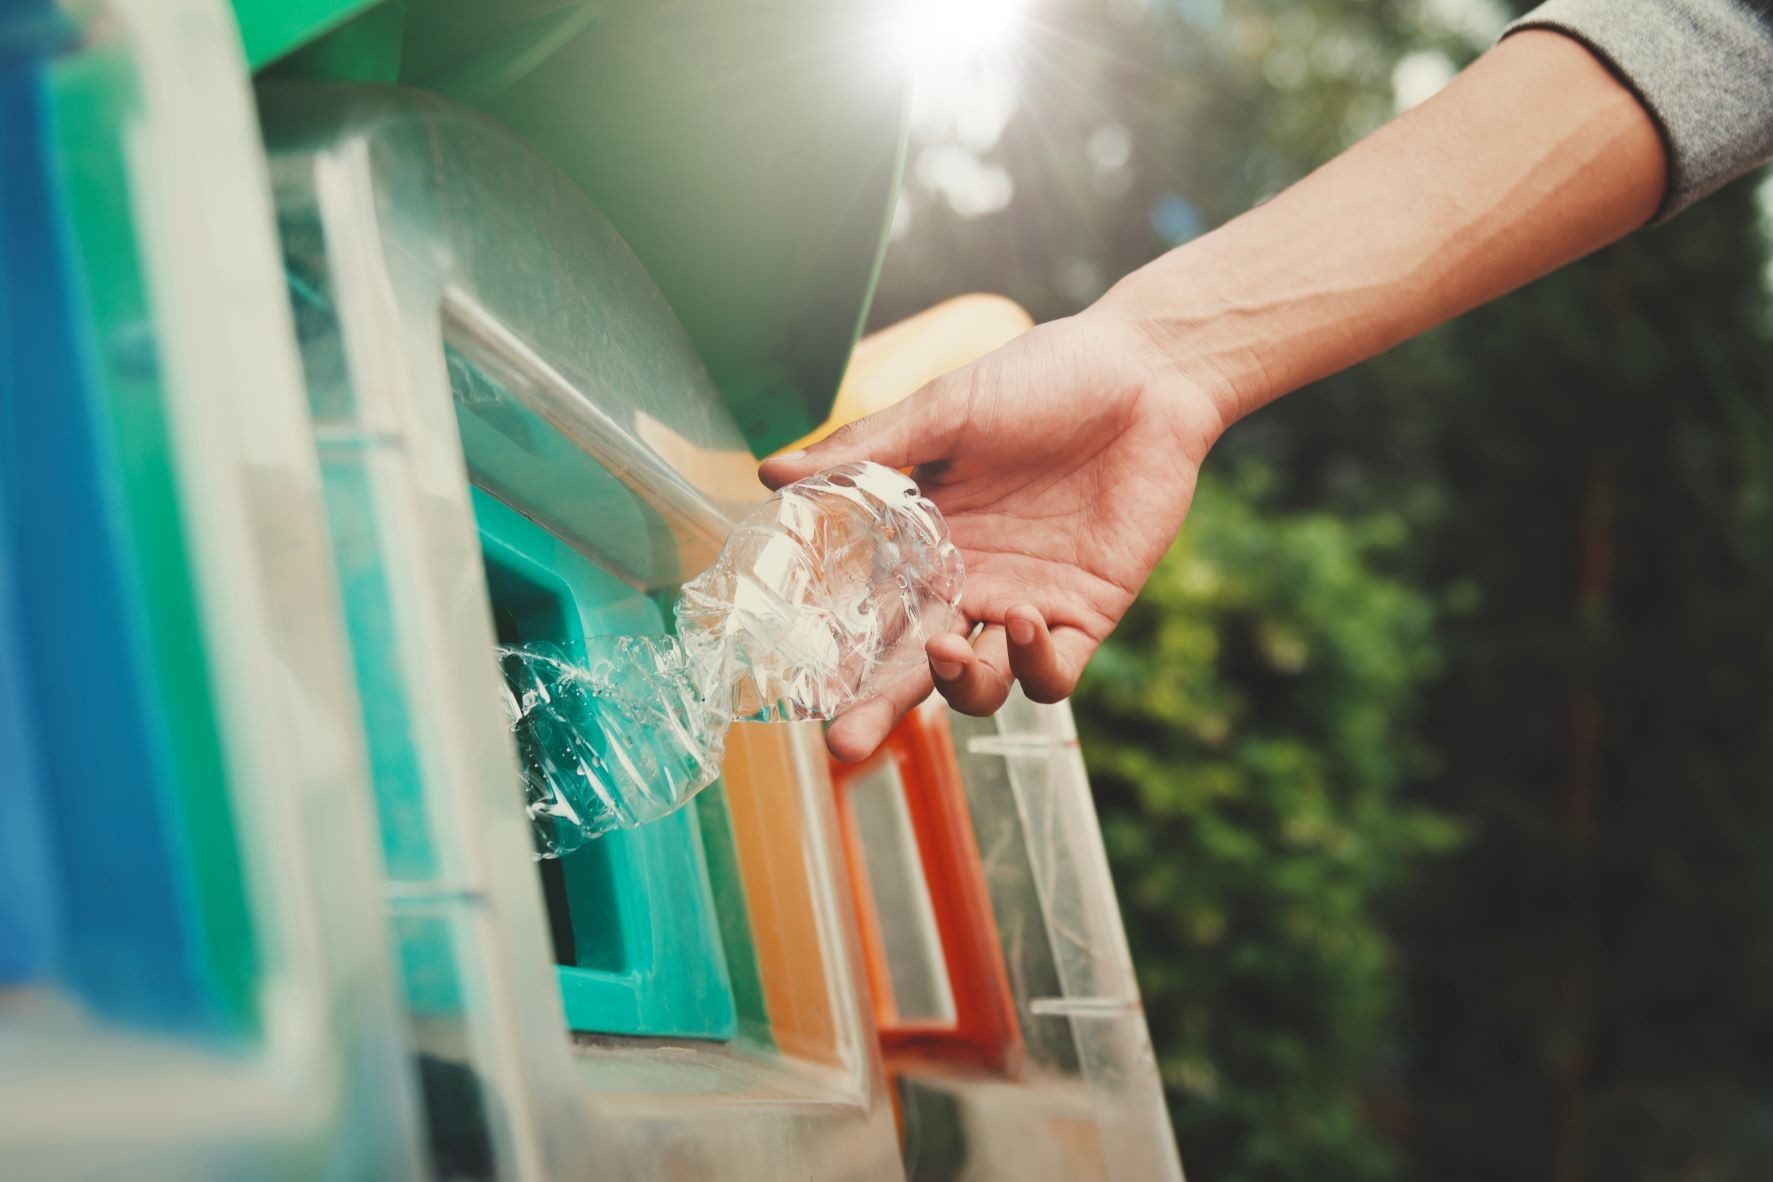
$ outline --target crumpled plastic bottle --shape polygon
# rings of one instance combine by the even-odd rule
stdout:
[[[920,666],[928,638],[957,628],[964,567],[939,510],[901,473],[867,462],[841,466],[782,488],[736,526],[712,567],[682,587],[675,607],[677,636],[591,638],[583,655],[540,644],[500,647],[507,713],[516,739],[538,857],[561,857],[604,832],[637,826],[670,814],[718,776],[727,727],[738,719],[826,719],[881,691]]]
[[[515,737],[537,855],[556,858],[579,848],[589,838],[615,829],[630,828],[670,813],[718,776],[728,719],[710,710],[687,675],[682,648],[671,636],[591,637],[582,660],[553,644],[500,647],[506,711]]]
[[[729,693],[733,718],[828,719],[921,665],[925,641],[956,626],[964,568],[939,510],[901,473],[873,463],[851,463],[784,487],[732,530],[714,566],[682,587],[675,608],[678,632],[700,686],[710,694]]]

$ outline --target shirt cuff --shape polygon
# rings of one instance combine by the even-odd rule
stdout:
[[[1548,29],[1563,33],[1584,45],[1638,96],[1660,130],[1667,148],[1669,176],[1663,202],[1652,223],[1664,221],[1773,156],[1773,24],[1737,0],[1549,0],[1506,28],[1503,37],[1525,29]]]

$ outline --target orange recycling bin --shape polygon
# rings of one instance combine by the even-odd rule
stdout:
[[[982,866],[945,713],[939,704],[929,703],[907,715],[871,760],[857,765],[833,764],[833,782],[858,915],[858,925],[888,1068],[928,1062],[1012,1075],[1020,1062],[1020,1037]]]

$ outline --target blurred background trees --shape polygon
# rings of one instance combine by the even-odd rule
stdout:
[[[1401,543],[1401,520],[1389,513],[1357,517],[1266,510],[1260,470],[1246,465],[1238,482],[1204,481],[1189,525],[1076,699],[1080,730],[1136,950],[1151,1029],[1173,1097],[1177,1131],[1197,1177],[1389,1177],[1397,1159],[1370,1121],[1368,1092],[1399,996],[1395,967],[1377,908],[1403,885],[1418,856],[1449,847],[1457,832],[1450,823],[1400,800],[1400,786],[1427,766],[1414,718],[1415,699],[1436,665],[1429,598],[1373,568]]]
[[[1773,858],[1773,710],[1773,383],[1762,206],[1751,178],[1675,221],[1252,417],[1222,442],[1182,538],[1089,676],[1076,701],[1186,1164],[1196,1179],[1749,1179],[1773,1174]],[[1031,0],[1009,53],[931,64],[918,99],[905,191],[874,316],[882,324],[964,290],[999,290],[1046,319],[1076,311],[1128,270],[1262,200],[1437,86],[1493,39],[1511,9],[1481,0]]]

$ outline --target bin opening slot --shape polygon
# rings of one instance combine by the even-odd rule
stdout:
[[[732,1038],[737,1015],[695,809],[684,809],[642,828],[605,833],[564,856],[538,864],[567,1027],[576,1032],[653,1037]],[[583,653],[587,636],[656,636],[665,624],[655,601],[536,518],[478,487],[472,490],[494,631],[501,642],[551,645],[569,654]]]
[[[549,859],[539,863],[557,964],[614,973],[628,969],[619,910],[611,904],[616,886],[607,848],[593,842],[563,859]],[[502,643],[548,642],[571,650],[583,641],[576,624],[578,609],[566,585],[514,559],[488,556],[484,565],[497,638]]]

